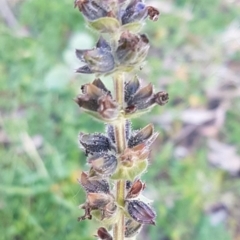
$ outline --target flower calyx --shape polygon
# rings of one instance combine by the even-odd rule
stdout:
[[[122,33],[118,42],[118,46],[116,52],[116,62],[118,69],[124,71],[128,72],[138,67],[139,69],[146,56],[147,56],[150,45],[149,46],[149,41],[146,35],[144,34],[139,35],[131,33],[130,31],[126,31]]]
[[[115,213],[117,209],[115,202],[114,196],[110,194],[100,193],[87,193],[87,199],[85,203],[85,204],[80,205],[80,209],[81,208],[85,210],[85,214],[81,217],[78,218],[78,222],[87,219],[92,219],[92,213],[93,209],[98,211],[94,213],[94,215],[98,220],[103,221],[101,220],[112,218]]]
[[[89,154],[93,155],[96,153],[109,152],[107,151],[115,150],[115,147],[109,138],[103,134],[99,133],[89,134],[80,133],[79,136],[79,141],[85,150],[86,155],[88,156]]]
[[[130,148],[134,148],[139,149],[136,147],[141,146],[141,144],[144,144],[144,146],[149,148],[155,140],[157,138],[158,134],[157,132],[154,132],[154,128],[152,124],[149,124],[143,128],[142,129],[133,131],[131,136],[128,140],[128,147]]]
[[[127,141],[127,147],[119,157],[119,163],[116,172],[112,175],[111,179],[126,179],[132,181],[138,176],[140,176],[146,169],[148,165],[148,157],[150,153],[150,147],[158,135],[158,133],[155,133],[151,123],[144,128],[140,130],[136,131],[132,131]]]
[[[142,201],[138,200],[126,200],[126,206],[128,214],[132,217],[131,218],[141,224],[150,224],[155,225],[155,222],[156,214],[152,208],[147,204]]]
[[[102,179],[91,179],[87,173],[82,171],[80,179],[78,179],[78,181],[87,193],[104,193],[109,194],[110,192],[110,188],[109,184],[106,180]]]
[[[149,84],[143,87],[140,86],[140,82],[137,76],[125,83],[125,101],[126,105],[125,110],[125,116],[128,117],[137,117],[147,112],[152,109],[155,105],[159,105],[161,106],[165,105],[168,101],[169,97],[167,92],[162,91],[155,93],[154,93],[152,84]]]
[[[118,71],[129,72],[136,68],[140,68],[147,55],[149,48],[149,40],[145,34],[140,35],[132,33],[129,31],[125,31],[121,34],[117,44],[116,49],[112,49],[109,43],[102,37],[98,40],[95,48],[82,50],[78,49],[76,51],[76,55],[79,60],[85,64],[85,65],[77,69],[76,72],[86,74],[95,74],[99,75],[104,74],[111,74]]]
[[[109,177],[116,171],[118,162],[116,156],[113,154],[102,152],[98,153],[97,153],[89,157],[88,158],[87,160],[91,167],[92,167],[90,171],[91,177],[98,177],[105,178]]]
[[[76,55],[78,59],[82,62],[86,64],[75,71],[79,73],[90,74],[94,73],[99,74],[103,74],[111,72],[114,68],[115,64],[113,56],[111,52],[111,48],[107,41],[101,37],[100,37],[97,43],[95,48],[82,50],[78,49],[76,51]]]
[[[114,197],[110,192],[110,188],[109,183],[105,180],[100,180],[90,179],[87,173],[83,172],[82,171],[81,178],[77,180],[79,181],[79,182],[85,190],[87,195],[87,199],[85,203],[86,204],[81,205],[80,207],[85,210],[85,214],[77,219],[80,221],[87,219],[92,219],[92,216],[91,211],[94,210],[99,210],[100,214],[99,218],[102,220],[106,218],[110,218],[115,212],[117,208]]]
[[[145,188],[146,187],[145,183],[144,183],[139,179],[138,179],[135,181],[134,182],[131,187],[128,191],[126,197],[126,199],[130,199],[138,197],[142,192]]]
[[[81,87],[82,93],[83,94],[78,95],[75,101],[79,106],[82,109],[94,117],[99,120],[99,119],[106,122],[110,122],[116,120],[119,114],[119,108],[117,103],[112,97],[111,93],[105,86],[100,79],[95,79],[92,83],[86,84]]]

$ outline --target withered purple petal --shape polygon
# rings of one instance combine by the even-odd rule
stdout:
[[[131,80],[126,83],[125,84],[125,102],[129,102],[132,99],[134,95],[138,90],[140,86],[140,84],[139,80],[137,76],[135,76],[135,77],[131,79]]]
[[[153,88],[152,84],[149,84],[144,87],[139,89],[135,94],[132,99],[128,101],[128,104],[131,105],[136,105],[138,104],[139,106],[139,102],[145,102],[152,96],[153,92]]]
[[[136,112],[134,111],[146,109],[152,106],[155,102],[155,100],[153,96],[153,88],[151,84],[148,84],[148,85],[142,88],[141,88],[134,94],[127,99],[127,106],[125,109],[126,113],[130,114]]]
[[[111,176],[115,171],[117,167],[117,157],[112,154],[102,153],[98,153],[88,158],[88,162],[97,173],[103,177]]]
[[[147,204],[141,201],[137,200],[127,201],[127,207],[129,215],[136,221],[142,224],[150,224],[155,225],[155,221],[156,215],[152,208]]]
[[[86,65],[78,69],[77,72],[82,73],[106,73],[111,71],[114,69],[115,65],[114,59],[111,50],[110,46],[101,36],[99,40],[97,43],[97,47],[90,49],[83,50],[77,49],[76,51],[76,55],[80,60],[82,62],[86,63]]]
[[[101,152],[105,151],[106,152],[109,150],[111,150],[111,144],[109,138],[108,138],[102,134],[98,133],[92,134],[86,134],[80,133],[79,138],[79,140],[83,147],[85,148],[86,152],[87,153],[91,153]]]
[[[132,135],[128,141],[128,147],[132,148],[132,147],[136,146],[141,143],[143,143],[147,141],[152,137],[154,132],[153,126],[154,125],[150,124],[148,125],[142,129],[138,131],[134,132],[136,133]]]
[[[94,193],[98,193],[100,192],[104,193],[108,193],[110,192],[110,188],[109,184],[106,180],[100,179],[102,180],[90,179],[89,180],[89,176],[84,172],[82,172],[81,177],[78,181],[85,190],[86,192],[90,193],[90,192]]]
[[[144,183],[139,179],[135,181],[129,190],[127,194],[126,199],[129,199],[138,197],[140,193],[144,190],[145,186],[145,183]]]

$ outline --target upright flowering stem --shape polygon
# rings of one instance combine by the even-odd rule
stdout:
[[[125,119],[122,117],[115,123],[114,128],[116,138],[116,142],[117,152],[120,155],[124,151],[126,147],[125,124]],[[114,83],[115,97],[120,107],[120,111],[122,111],[124,106],[124,74],[122,73],[120,74],[116,74],[114,78],[113,77]],[[114,226],[113,233],[114,240],[124,240],[124,212],[120,210],[119,214],[119,218],[117,222]],[[123,208],[124,208],[125,188],[126,183],[125,180],[118,180],[116,186],[116,196],[115,196],[117,204]]]
[[[113,239],[116,240],[124,240],[124,227],[125,229],[124,222],[124,213],[125,212],[121,211],[119,213],[119,218],[117,222],[114,226],[113,233]],[[125,190],[125,181],[123,180],[118,180],[116,186],[116,200],[119,205],[123,206],[122,203],[124,202]]]
[[[147,185],[140,180],[142,174],[146,172],[148,165],[148,158],[150,154],[150,147],[158,135],[154,130],[154,125],[150,124],[139,130],[132,130],[130,119],[141,115],[149,111],[156,105],[164,105],[168,99],[168,94],[162,91],[155,93],[151,83],[143,86],[136,73],[140,68],[147,55],[150,45],[147,36],[139,33],[147,17],[153,21],[157,20],[159,13],[154,7],[146,5],[143,0],[75,0],[75,5],[82,13],[89,26],[98,31],[100,35],[95,47],[88,49],[76,49],[76,55],[83,65],[75,71],[82,74],[94,74],[94,80],[90,83],[81,86],[81,92],[75,100],[82,110],[106,124],[106,133],[79,133],[79,141],[85,152],[90,169],[82,173],[78,180],[86,193],[86,202],[80,206],[85,212],[83,216],[79,217],[79,221],[95,218],[101,225],[98,229],[95,236],[100,240],[134,240],[145,223],[155,225],[156,214],[142,193]],[[109,91],[99,77],[103,78],[107,75],[113,75],[114,92]]]
[[[121,111],[123,111],[124,99],[124,81],[125,83],[124,77],[125,79],[125,74],[123,73],[116,73],[114,77],[113,78],[114,83],[115,97],[116,100],[121,107]]]

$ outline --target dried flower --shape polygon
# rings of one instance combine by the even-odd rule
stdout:
[[[82,62],[87,64],[77,69],[76,72],[81,73],[89,74],[93,73],[97,73],[102,74],[110,72],[114,69],[115,65],[113,56],[111,52],[111,47],[101,36],[97,43],[95,48],[91,49],[83,50],[76,49],[76,55],[79,59]]]
[[[81,177],[78,181],[82,186],[85,190],[85,191],[89,193],[90,192],[97,192],[95,193],[101,192],[106,193],[110,193],[110,188],[109,183],[105,180],[100,180],[90,179],[87,173],[83,172],[82,171]]]
[[[100,220],[105,220],[103,219],[112,217],[115,212],[117,208],[117,207],[115,204],[115,200],[113,196],[111,194],[99,193],[89,192],[91,193],[87,193],[87,202],[80,207],[85,210],[85,214],[77,219],[80,221],[87,219],[91,219],[92,218],[91,211],[94,210],[99,210],[101,215],[100,216]]]
[[[131,200],[133,201],[128,200],[130,201],[126,201],[127,205],[127,209],[130,216],[136,221],[142,224],[150,224],[155,225],[155,219],[156,215],[155,213],[149,205],[141,201],[137,200]]]
[[[149,48],[149,41],[145,34],[139,35],[137,35],[132,33],[128,31],[126,31],[121,34],[116,52],[116,63],[117,63],[119,67],[123,68],[125,71],[129,71],[138,66],[142,63],[147,55]]]
[[[148,111],[154,106],[157,104],[161,106],[162,106],[168,102],[168,93],[164,92],[159,92],[155,94],[153,92],[153,88],[152,84],[149,84],[144,87],[140,87],[140,82],[137,76],[134,77],[134,78],[129,81],[125,84],[125,100],[126,104],[125,113],[127,116],[136,117]]]
[[[85,149],[86,155],[91,154],[102,152],[107,152],[107,151],[112,149],[113,147],[111,143],[110,139],[102,134],[98,133],[94,134],[86,134],[80,133],[79,138],[79,140],[81,144]]]
[[[157,138],[158,134],[159,133],[154,133],[154,128],[152,124],[150,124],[138,131],[133,132],[133,133],[129,140],[128,141],[128,146],[131,148],[136,146],[142,143],[145,143],[146,146],[150,146],[154,141]]]
[[[112,98],[111,92],[107,90],[105,86],[100,79],[96,79],[90,84],[86,84],[81,87],[83,93],[79,95],[75,100],[75,101],[82,109],[90,114],[96,118],[108,122],[116,120],[119,114],[118,104]]]

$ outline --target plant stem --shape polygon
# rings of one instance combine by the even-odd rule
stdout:
[[[113,232],[113,240],[124,240],[124,213],[121,209],[121,207],[124,207],[125,189],[125,180],[118,180],[116,184],[116,195],[115,197],[117,202],[120,207],[120,214],[118,220],[118,222],[114,225]],[[117,150],[118,154],[122,154],[126,147],[125,125],[125,119],[121,116],[119,120],[114,126],[115,130],[116,142]],[[115,75],[114,80],[114,87],[116,100],[118,103],[120,107],[120,111],[122,111],[124,102],[124,75],[123,73],[119,73]]]

